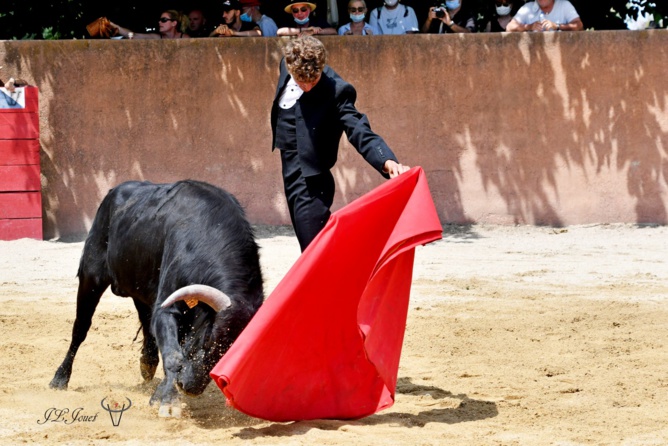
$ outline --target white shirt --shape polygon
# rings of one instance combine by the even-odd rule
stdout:
[[[527,3],[520,8],[514,17],[515,20],[521,24],[526,25],[532,24],[541,20],[541,13],[545,19],[546,19],[557,24],[567,24],[579,17],[579,15],[571,3],[567,0],[555,0],[555,1],[552,11],[548,14],[544,14],[537,3],[538,2],[532,1]]]
[[[304,92],[298,85],[291,75],[290,76],[288,82],[279,99],[279,106],[283,109],[288,109],[294,106],[294,105]]]

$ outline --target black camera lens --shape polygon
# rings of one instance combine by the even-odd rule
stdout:
[[[445,12],[442,8],[438,8],[434,10],[435,14],[437,18],[444,18],[445,16]]]

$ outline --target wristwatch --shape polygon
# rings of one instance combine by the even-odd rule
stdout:
[[[133,39],[134,35],[134,32],[130,31],[127,35],[128,39]]]

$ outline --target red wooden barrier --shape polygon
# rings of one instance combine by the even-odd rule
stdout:
[[[42,239],[42,212],[39,151],[39,122],[38,91],[36,87],[17,88],[16,94],[8,99],[6,90],[0,88],[0,94],[5,95],[0,103],[12,104],[13,108],[0,108],[0,240],[12,240],[20,238],[29,238]]]
[[[40,147],[38,139],[32,139],[22,140],[18,139],[14,140],[6,140],[0,139],[0,165],[6,166],[19,165],[39,165],[40,161],[39,154]]]
[[[36,219],[0,219],[0,240],[14,240],[22,238],[29,238],[41,240],[43,235],[42,228],[42,218]]]
[[[33,165],[0,166],[0,193],[5,192],[38,191],[40,190],[40,169],[39,165]]]
[[[41,205],[41,194],[38,190],[37,192],[3,193],[0,194],[0,219],[23,219],[27,218],[32,219],[37,218],[41,218],[42,214]]]

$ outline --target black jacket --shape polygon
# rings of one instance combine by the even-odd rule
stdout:
[[[371,130],[367,117],[355,108],[356,92],[353,86],[345,81],[329,66],[325,66],[320,80],[312,90],[302,95],[295,105],[297,148],[303,176],[307,177],[320,174],[330,170],[336,163],[341,135],[345,131],[349,141],[364,158],[367,162],[387,178],[390,176],[382,172],[384,164],[388,159],[398,161],[394,154],[382,138]],[[272,151],[275,147],[278,108],[278,101],[289,79],[289,75],[283,59],[280,65],[280,74],[271,113],[272,137]]]

